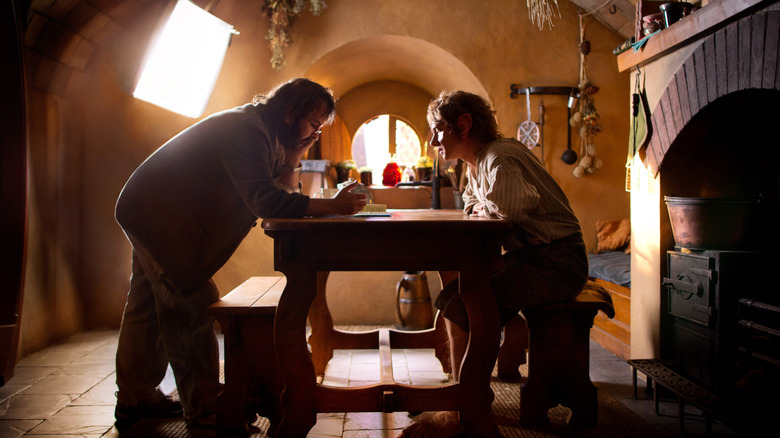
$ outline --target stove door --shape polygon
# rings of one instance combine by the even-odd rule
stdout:
[[[663,278],[663,285],[668,293],[669,314],[709,328],[713,319],[714,293],[712,258],[675,252],[669,252],[669,278]]]

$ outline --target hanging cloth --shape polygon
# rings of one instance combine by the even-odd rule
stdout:
[[[645,91],[644,81],[645,77],[637,67],[637,73],[634,86],[634,92],[632,95],[632,110],[631,117],[628,153],[626,165],[626,190],[631,191],[631,168],[633,164],[634,157],[638,154],[643,154],[651,136],[651,127],[647,122],[647,118],[650,113]]]

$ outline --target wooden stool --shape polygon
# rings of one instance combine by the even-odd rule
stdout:
[[[516,369],[524,359],[522,339],[527,339],[528,354],[528,375],[520,390],[520,424],[545,424],[549,422],[546,411],[560,404],[571,409],[570,425],[594,425],[597,421],[597,389],[589,378],[589,332],[598,311],[602,309],[610,318],[615,315],[609,294],[594,283],[588,282],[583,292],[572,301],[528,307],[521,312],[526,324],[522,324],[520,315],[505,326],[505,339],[499,355],[499,375],[513,376],[512,369]]]
[[[280,420],[280,397],[283,385],[276,358],[273,337],[274,318],[279,298],[286,284],[286,279],[282,276],[252,277],[209,307],[209,313],[215,316],[221,327],[224,338],[225,361],[224,365],[225,386],[217,401],[217,434],[222,435],[248,435],[248,422],[253,422],[258,414],[270,420],[269,436],[275,430]]]

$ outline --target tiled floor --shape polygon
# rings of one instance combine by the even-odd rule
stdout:
[[[23,359],[17,365],[14,377],[0,389],[0,438],[27,436],[38,438],[117,437],[118,433],[113,427],[116,384],[114,361],[118,331],[92,331],[76,335],[64,342],[41,351]],[[676,415],[677,403],[670,401],[660,403],[660,417],[653,412],[653,404],[649,396],[640,390],[640,400],[633,400],[630,367],[623,361],[591,341],[591,377],[601,391],[605,391],[634,411],[646,421],[658,427],[660,436],[681,436]],[[368,436],[367,430],[386,431],[369,436],[396,436],[410,421],[405,412],[386,415],[371,413],[321,414],[309,437],[347,437]],[[360,351],[337,351],[326,373],[326,383],[334,385],[346,385],[378,380],[377,354]],[[442,381],[446,378],[430,352],[422,351],[394,350],[394,372],[396,380],[414,383]],[[688,436],[704,435],[703,419],[698,415],[686,420],[686,432]],[[715,435],[724,437],[737,436],[716,422],[714,429]],[[164,389],[171,392],[174,388],[170,374],[164,382]],[[645,385],[640,381],[641,390]]]

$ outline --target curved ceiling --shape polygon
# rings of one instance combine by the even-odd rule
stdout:
[[[306,72],[306,76],[331,88],[336,96],[342,96],[358,86],[372,82],[386,80],[404,82],[418,87],[435,96],[442,90],[459,89],[469,91],[487,98],[486,90],[470,70],[452,54],[429,42],[410,37],[393,35],[383,35],[349,42],[327,53],[312,64]]]

